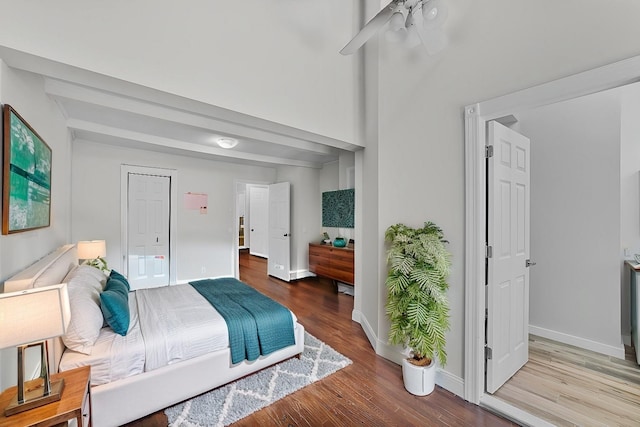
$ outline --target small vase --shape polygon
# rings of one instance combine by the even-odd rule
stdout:
[[[336,247],[345,247],[347,243],[345,239],[340,237],[336,237],[333,242],[333,246]]]

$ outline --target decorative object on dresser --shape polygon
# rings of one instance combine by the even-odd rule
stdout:
[[[329,245],[309,243],[309,270],[316,275],[328,278],[333,280],[351,285],[354,285],[354,249],[352,245],[340,248]]]
[[[21,291],[0,294],[0,348],[17,347],[18,353],[18,381],[14,398],[5,409],[4,414],[8,416],[59,400],[64,386],[64,380],[50,382],[48,363],[48,344],[45,340],[63,335],[70,321],[71,315],[66,283]],[[25,349],[40,346],[40,358],[41,382],[25,388]]]
[[[405,388],[414,395],[423,396],[432,392],[435,384],[435,357],[443,367],[447,360],[445,332],[449,329],[449,306],[447,294],[451,255],[446,249],[443,231],[432,222],[425,222],[424,227],[415,229],[402,224],[391,225],[385,232],[385,240],[391,243],[387,253],[389,269],[386,284],[388,295],[386,306],[386,313],[390,320],[389,340],[392,345],[402,344],[409,353],[409,357],[403,359],[403,376]]]
[[[333,242],[333,246],[342,248],[346,247],[347,243],[346,239],[342,237],[336,237]]]
[[[86,261],[86,264],[106,272],[109,271],[106,260],[104,258],[106,255],[106,244],[105,240],[92,240],[90,241],[80,241],[77,243],[78,259]]]

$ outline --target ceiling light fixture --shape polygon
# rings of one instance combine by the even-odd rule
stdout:
[[[445,0],[393,0],[371,19],[339,53],[349,55],[358,51],[369,39],[375,35],[389,22],[389,29],[384,36],[390,41],[399,42],[407,40],[412,47],[417,38],[425,47],[429,54],[435,54],[443,50],[447,44],[447,38],[442,26],[447,17],[447,6]]]
[[[226,149],[230,149],[233,148],[238,145],[239,141],[237,139],[225,137],[221,137],[216,139],[216,143],[222,148]]]

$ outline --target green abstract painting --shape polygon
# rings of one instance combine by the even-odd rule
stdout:
[[[3,117],[4,131],[3,192],[3,210],[2,233],[7,234],[50,226],[51,184],[51,172],[52,152],[50,148],[18,113],[10,105],[5,105]]]
[[[322,227],[354,228],[355,189],[347,189],[345,190],[331,191],[322,193]]]

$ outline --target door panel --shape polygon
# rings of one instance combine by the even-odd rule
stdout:
[[[249,229],[250,237],[249,242],[250,254],[266,258],[269,256],[268,249],[268,212],[269,188],[266,186],[248,186],[249,196]]]
[[[269,186],[269,245],[268,274],[285,281],[290,281],[290,183],[284,182],[275,184]]]
[[[137,289],[169,285],[169,239],[170,177],[165,177],[129,173],[128,178],[128,194],[127,269],[128,279],[132,289]]]
[[[488,143],[494,147],[494,156],[488,159],[488,244],[492,249],[492,256],[488,258],[487,305],[487,345],[491,350],[491,357],[487,361],[487,392],[493,393],[528,361],[529,276],[529,271],[525,262],[529,258],[530,196],[530,143],[528,138],[496,122],[488,122]]]

